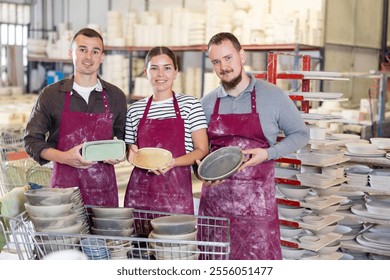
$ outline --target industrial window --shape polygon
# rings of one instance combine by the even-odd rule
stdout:
[[[25,84],[25,69],[27,65],[27,49],[28,27],[30,23],[30,5],[24,4],[7,3],[3,0],[0,4],[0,86],[18,86]]]

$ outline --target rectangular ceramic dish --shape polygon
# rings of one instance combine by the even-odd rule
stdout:
[[[115,140],[105,140],[85,142],[82,148],[82,155],[85,160],[96,161],[102,161],[112,159],[112,160],[121,159],[125,156],[125,144],[123,140],[113,139]]]

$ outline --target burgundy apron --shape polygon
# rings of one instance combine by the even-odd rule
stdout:
[[[222,184],[212,187],[202,187],[199,211],[200,215],[222,217],[230,218],[230,228],[231,248],[230,259],[268,259],[281,259],[280,235],[278,214],[275,193],[274,170],[274,161],[271,160],[252,167],[248,167],[226,179]],[[216,101],[209,125],[208,132],[212,150],[227,146],[238,146],[243,149],[262,148],[268,148],[269,144],[264,135],[256,108],[256,101],[255,88],[251,93],[251,104],[252,112],[247,114],[219,114],[220,97]]]
[[[132,172],[127,188],[125,196],[124,206],[139,209],[173,213],[194,214],[191,174],[190,166],[183,166],[173,168],[166,173],[161,175],[157,175],[146,170],[135,167]],[[185,135],[184,121],[181,116],[177,100],[173,93],[173,102],[176,114],[176,118],[161,119],[146,119],[152,102],[152,97],[150,97],[147,104],[143,115],[138,126],[138,131],[137,142],[138,148],[151,147],[163,148],[170,151],[174,158],[184,155],[186,153],[184,141]]]
[[[51,187],[62,188],[73,187],[78,186],[84,203],[86,205],[109,206],[114,207],[118,207],[118,192],[115,173],[114,166],[105,163],[99,162],[86,169],[75,168],[68,165],[58,163],[54,163],[53,174],[51,180]],[[64,108],[61,121],[59,135],[59,140],[56,148],[62,151],[66,151],[83,142],[112,139],[112,116],[109,109],[105,91],[103,89],[102,95],[105,111],[104,113],[87,113],[70,111],[71,92],[66,93]]]

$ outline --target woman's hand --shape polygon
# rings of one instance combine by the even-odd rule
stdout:
[[[156,175],[161,175],[166,173],[170,170],[175,167],[175,159],[173,158],[169,164],[165,167],[157,170],[149,170],[149,172],[153,172]]]
[[[134,144],[130,144],[132,145],[128,145],[127,158],[128,162],[131,163],[132,163],[133,158],[135,154],[138,150],[138,146]]]

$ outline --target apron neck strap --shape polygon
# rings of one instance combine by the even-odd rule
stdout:
[[[179,106],[177,100],[175,96],[175,94],[173,91],[173,103],[175,111],[176,116],[177,118],[181,118],[181,116]],[[146,119],[153,99],[153,96],[151,96],[148,100],[144,113],[142,118],[145,119]]]
[[[103,103],[105,110],[106,115],[109,115],[110,113],[109,111],[108,102],[105,89],[103,89],[101,93],[103,101]],[[70,91],[66,93],[64,107],[64,111],[69,111],[70,105],[71,93]]]

